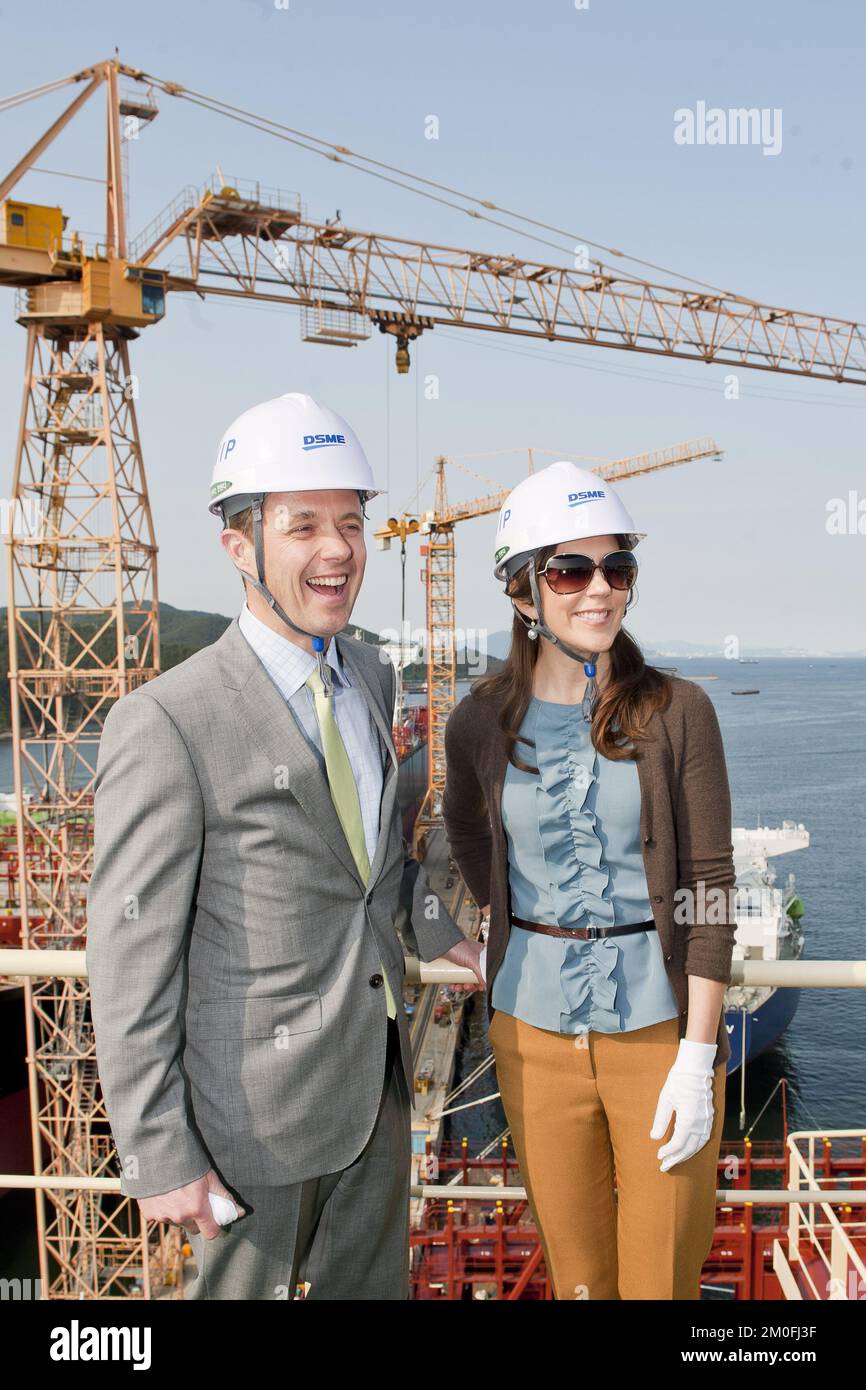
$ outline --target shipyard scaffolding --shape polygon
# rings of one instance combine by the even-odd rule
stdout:
[[[120,124],[126,108],[111,70],[104,75],[108,97],[107,245],[90,254],[77,236],[65,243],[59,209],[5,204],[5,266],[18,259],[16,316],[27,332],[24,385],[12,489],[14,512],[6,534],[13,764],[17,804],[15,905],[23,948],[76,950],[86,942],[86,893],[93,857],[92,810],[97,751],[105,716],[116,699],[159,672],[156,548],[135,409],[137,392],[127,342],[163,312],[158,286],[126,275]],[[114,1148],[98,1079],[86,978],[45,976],[24,979],[34,1173],[103,1178],[114,1173]],[[151,1290],[149,1244],[133,1200],[83,1189],[38,1188],[35,1195],[42,1295],[48,1298],[127,1298]],[[158,1283],[170,1282],[180,1268],[178,1232],[157,1233]],[[47,258],[53,278],[27,272],[33,256]]]
[[[117,697],[150,679],[158,669],[156,551],[141,458],[126,340],[108,325],[56,318],[23,308],[28,327],[26,381],[13,490],[23,516],[37,523],[12,536],[8,551],[11,706],[15,784],[22,808],[16,825],[23,947],[74,949],[85,943],[87,886],[92,864],[92,803],[97,750],[105,715]],[[45,978],[25,982],[35,1172],[100,1177],[112,1172],[113,1147],[97,1076],[86,980]],[[144,1248],[134,1234],[138,1221],[127,1201],[108,1201],[93,1192],[38,1191],[37,1218],[44,1266],[40,1274],[49,1297],[130,1296],[131,1243],[136,1247],[134,1280],[140,1280]]]

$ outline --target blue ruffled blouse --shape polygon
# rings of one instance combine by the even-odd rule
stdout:
[[[512,911],[530,921],[563,926],[623,925],[652,919],[640,840],[640,786],[635,762],[609,760],[595,750],[579,704],[567,705],[532,698],[519,732],[535,741],[535,748],[519,742],[516,747],[521,760],[540,769],[537,774],[521,772],[509,762],[501,796],[501,815],[507,839]],[[540,1028],[571,1034],[628,1031],[678,1016],[679,1010],[664,965],[658,933],[653,929],[593,941],[552,937],[511,925],[507,950],[493,983],[492,1006]]]

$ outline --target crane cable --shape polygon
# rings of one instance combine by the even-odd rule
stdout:
[[[560,252],[573,250],[471,208],[465,208],[433,193],[403,183],[400,179],[407,179],[525,223],[602,251],[609,255],[673,277],[705,290],[759,308],[759,301],[743,296],[661,265],[630,254],[504,207],[488,200],[373,158],[269,118],[261,116],[152,74],[142,73],[136,80],[148,83],[170,96],[185,100],[303,148],[310,152],[376,177],[472,217],[520,234]],[[613,269],[602,262],[595,262],[603,269]],[[374,172],[388,169],[389,174]]]
[[[341,163],[374,177],[384,178],[359,164],[350,163],[343,155],[352,153],[343,146],[339,146],[264,117],[259,117],[204,94],[196,93],[178,83],[141,72],[132,75],[127,69],[126,75],[143,84],[158,87],[163,93],[190,101],[204,108],[251,126],[263,133],[273,134],[311,152]],[[642,259],[585,238],[586,244],[606,251],[610,254],[667,274],[749,305],[760,308],[760,302],[744,296],[736,295],[652,262]],[[92,74],[93,69],[86,69],[63,78],[0,100],[0,111],[75,82],[83,81]],[[452,203],[401,183],[398,179],[387,178],[388,182],[482,220],[488,221],[560,251],[566,249],[533,234]],[[468,201],[474,201],[487,208],[497,208],[496,204],[484,199],[479,199],[450,187],[375,160],[367,156],[356,154],[356,158],[381,168],[389,168],[406,177],[429,186],[442,189]],[[564,236],[573,236],[566,231],[506,209],[498,209],[529,224],[545,228]],[[594,370],[601,373],[623,376],[641,376],[636,369],[627,374],[624,370],[605,369],[601,367],[589,368],[584,365],[584,370]],[[674,378],[668,378],[669,384],[705,391],[717,388],[682,382]],[[489,349],[514,355],[530,356],[516,348],[485,344]],[[763,393],[753,388],[752,393],[766,399],[785,400],[792,399],[797,403],[803,403],[795,397],[791,398]],[[304,143],[305,139],[326,147],[320,151]],[[440,330],[441,337],[453,337],[456,342],[459,335]],[[635,284],[646,286],[647,282],[636,279]],[[838,409],[838,402],[833,402],[834,407]],[[551,356],[549,360],[554,361],[559,360]],[[290,138],[291,134],[300,138]],[[863,409],[852,406],[846,408]],[[603,263],[595,263],[603,267]]]
[[[26,102],[76,82],[83,81],[93,77],[93,70],[85,70],[37,87],[29,89],[5,98],[0,98],[0,111],[11,109]]]
[[[526,237],[561,253],[573,250],[472,208],[465,207],[400,181],[405,179],[440,190],[482,208],[498,211],[519,221],[605,252],[609,255],[675,278],[700,289],[757,309],[763,308],[762,302],[611,247],[499,205],[490,200],[478,197],[351,150],[347,147],[331,142],[185,87],[181,84],[143,71],[124,69],[124,75],[139,83],[157,88],[167,95],[185,100],[324,157],[480,220]],[[26,100],[93,75],[93,70],[89,69],[0,101],[0,111]],[[618,275],[618,279],[649,289],[651,283],[641,278]],[[601,271],[613,271],[603,261],[593,261]],[[377,168],[399,174],[400,179],[376,172]]]

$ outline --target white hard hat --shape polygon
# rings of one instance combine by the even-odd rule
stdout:
[[[647,534],[635,532],[634,522],[610,483],[568,461],[559,461],[525,478],[509,494],[499,514],[495,542],[495,578],[507,581],[538,549],[570,540],[610,534],[624,534],[627,549],[633,549]]]
[[[343,418],[304,393],[290,392],[252,407],[237,417],[222,435],[211,482],[209,511],[229,515],[249,505],[249,495],[258,493],[339,489],[362,491],[365,500],[379,494],[369,462],[355,433]]]

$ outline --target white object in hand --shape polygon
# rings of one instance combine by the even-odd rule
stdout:
[[[479,967],[486,985],[486,966],[487,946],[485,942],[479,956]]]
[[[214,1219],[221,1226],[229,1224],[238,1218],[239,1214],[238,1209],[234,1201],[210,1190],[208,1195]]]

